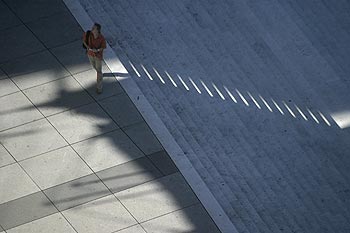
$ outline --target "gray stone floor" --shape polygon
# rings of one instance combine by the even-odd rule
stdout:
[[[218,232],[217,228],[177,168],[109,69],[104,65],[104,92],[100,95],[95,94],[95,72],[91,69],[81,44],[82,29],[61,0],[39,1],[0,0],[0,42],[1,46],[0,65],[0,232],[15,233],[62,232],[110,232],[131,233],[154,232]]]
[[[350,113],[350,65],[350,26],[350,1],[342,0],[319,1],[315,0],[160,0],[140,1],[136,0],[78,0],[91,19],[104,25],[106,36],[111,46],[145,97],[184,153],[179,157],[158,137],[175,162],[185,157],[189,160],[229,218],[240,233],[302,232],[313,233],[350,233]],[[191,178],[178,166],[192,186]],[[199,195],[204,207],[210,206],[210,201],[204,202]]]

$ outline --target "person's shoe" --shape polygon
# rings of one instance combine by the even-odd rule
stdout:
[[[103,93],[102,92],[102,89],[96,89],[96,93],[99,94]]]

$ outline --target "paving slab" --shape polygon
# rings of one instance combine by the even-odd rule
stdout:
[[[28,88],[52,81],[68,76],[69,74],[68,72],[49,51],[45,51],[37,53],[28,56],[22,57],[0,65],[0,66],[17,85],[21,90]]]
[[[144,155],[127,136],[122,130],[117,130],[112,132],[101,135],[78,143],[71,146],[74,148],[74,149],[91,168],[96,172],[122,164],[141,157]]]
[[[26,123],[28,123],[38,119],[43,118],[43,117],[40,113],[25,96],[20,92],[16,92],[18,93],[11,94],[0,98],[0,131]]]
[[[83,30],[82,32],[81,28],[69,11],[64,11],[57,13],[50,16],[33,21],[29,22],[27,25],[32,32],[44,43],[47,48],[55,47],[69,43],[82,38]]]
[[[125,133],[129,136],[134,143],[147,155],[163,150],[163,148],[151,130],[145,122],[135,124],[124,128]]]
[[[54,126],[69,143],[74,143],[111,131],[117,129],[117,126],[108,116],[95,102],[91,104],[87,105],[68,111],[52,116],[48,118],[49,120]]]
[[[71,109],[75,107],[93,102],[93,100],[87,93],[72,76],[70,76],[65,78],[54,81],[35,87],[28,89],[24,91],[25,94],[33,103],[40,111],[43,115],[48,116],[67,110]]]
[[[116,122],[121,128],[124,127],[138,123],[142,122],[144,121],[141,115],[138,111],[135,106],[130,99],[126,94],[122,94],[108,98],[105,99],[101,101],[100,102],[102,106]]]
[[[157,152],[148,156],[148,157],[157,168],[161,171],[163,175],[169,175],[176,172],[179,172],[178,168],[176,166],[170,157],[167,153],[167,152],[163,150],[164,151]]]
[[[31,21],[43,17],[49,16],[55,13],[61,12],[67,10],[65,5],[64,5],[63,1],[59,0],[52,0],[48,1],[42,0],[30,1],[30,2],[19,0],[7,0],[3,1],[6,2],[18,17],[25,22]]]
[[[147,233],[156,233],[171,232],[184,233],[189,232],[212,233],[220,233],[213,221],[208,215],[204,208],[200,205],[195,205],[171,213],[151,220],[143,223],[140,223]]]
[[[34,221],[14,228],[7,230],[8,233],[45,233],[49,232],[62,233],[75,233],[74,229],[73,229],[67,221],[60,213],[56,213]]]
[[[115,232],[118,233],[146,233],[140,225],[136,225],[131,227]]]
[[[58,212],[57,210],[46,197],[42,192],[36,192],[36,193],[14,200],[0,205],[0,223],[5,230],[21,225],[54,213]]]
[[[0,141],[16,160],[19,161],[40,154],[62,147],[68,145],[66,142],[46,119],[43,119],[30,123],[11,129],[4,131],[0,134]]]
[[[199,202],[197,198],[180,173],[176,173],[141,185],[125,190],[115,194],[116,196],[128,210],[140,223],[151,219],[183,208]]]
[[[73,75],[76,80],[84,87],[94,99],[99,100],[106,98],[111,96],[120,94],[124,92],[119,83],[116,79],[115,77],[104,77],[103,80],[103,91],[101,94],[97,94],[96,91],[96,71],[93,69],[92,69],[76,74]],[[102,68],[103,73],[110,72],[108,68],[104,65]]]
[[[75,74],[92,69],[86,54],[86,50],[82,47],[82,39],[81,39],[74,42],[61,46],[51,49],[52,52],[64,66],[71,74]]]
[[[40,190],[30,178],[17,163],[16,163],[0,168],[0,185],[1,189],[0,196],[0,204],[31,194]]]
[[[104,233],[114,232],[119,230],[136,224],[137,223],[135,220],[122,205],[113,195],[109,195],[100,199],[72,208],[62,212],[63,214],[78,232],[85,233],[95,232]]]
[[[66,147],[35,157],[25,160],[20,163],[26,171],[38,185],[42,189],[46,189],[51,187],[92,173],[90,169],[70,147]]]
[[[162,176],[158,169],[145,157],[126,163],[104,170],[97,173],[97,174],[108,188],[114,193],[130,188],[158,178]]]
[[[0,55],[0,64],[10,60],[28,55],[32,53],[38,52],[44,49],[44,47],[34,36],[23,24],[19,26],[3,30],[0,36],[0,44],[6,44],[6,46],[3,46],[2,51]]]
[[[9,28],[22,24],[20,20],[17,17],[8,7],[5,3],[1,1],[0,4],[0,13],[1,11],[0,18],[0,30],[6,29]]]
[[[7,78],[5,79],[0,79],[0,97],[3,96],[19,91],[18,87],[17,87],[11,79]]]
[[[3,146],[3,145],[0,144],[0,167],[2,167],[12,163],[17,162],[14,159]]]
[[[48,189],[44,190],[44,192],[48,197],[60,211],[62,211],[91,201],[102,197],[111,194],[111,193],[95,174],[89,175]]]

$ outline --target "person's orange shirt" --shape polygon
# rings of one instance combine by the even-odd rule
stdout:
[[[96,38],[95,39],[92,33],[90,33],[88,40],[88,46],[92,49],[105,49],[106,47],[106,42],[105,38],[101,34]],[[103,53],[102,51],[96,52],[94,52],[90,50],[87,51],[87,52],[89,56],[95,56],[101,59],[103,58]],[[83,38],[84,42],[85,41],[86,33],[84,33]]]

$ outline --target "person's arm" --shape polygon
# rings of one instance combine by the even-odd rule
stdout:
[[[88,33],[84,32],[83,37],[83,43],[88,50],[90,50],[90,46],[89,48],[88,44],[86,44],[86,34]]]
[[[104,37],[103,36],[102,44],[101,42],[101,47],[96,51],[99,52],[102,54],[104,49],[106,48],[106,41]]]

